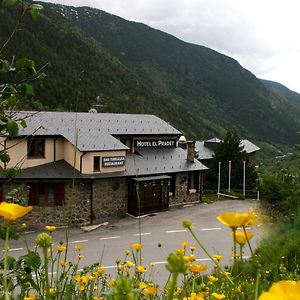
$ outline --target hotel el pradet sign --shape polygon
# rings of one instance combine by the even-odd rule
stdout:
[[[175,140],[135,140],[134,143],[135,148],[147,148],[164,147],[176,147]]]

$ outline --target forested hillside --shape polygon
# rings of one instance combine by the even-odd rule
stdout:
[[[190,138],[205,139],[216,135],[222,137],[228,129],[236,129],[242,138],[247,138],[259,143],[261,141],[280,145],[293,145],[297,140],[296,133],[299,129],[300,104],[292,100],[266,88],[264,84],[252,74],[240,66],[238,62],[224,55],[205,47],[186,43],[172,36],[139,23],[131,22],[96,9],[88,8],[77,8],[46,3],[42,3],[45,8],[36,22],[28,18],[22,25],[22,34],[18,33],[6,50],[6,56],[10,61],[13,57],[28,56],[35,60],[39,68],[48,62],[47,77],[35,86],[36,95],[35,100],[29,99],[27,103],[22,103],[21,107],[26,109],[67,110],[87,111],[95,102],[96,97],[100,96],[103,106],[100,111],[112,112],[153,113],[163,118],[179,129]],[[0,43],[5,40],[15,21],[17,15],[4,13],[0,17]]]

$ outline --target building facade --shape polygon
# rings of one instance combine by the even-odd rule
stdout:
[[[2,176],[0,191],[3,200],[12,187],[23,187],[20,192],[34,208],[25,220],[30,228],[38,228],[47,224],[64,225],[68,222],[72,224],[86,225],[105,221],[111,217],[123,216],[128,213],[137,216],[167,210],[169,206],[200,201],[202,172],[207,168],[192,155],[187,155],[186,151],[176,145],[181,132],[156,116],[150,115],[127,114],[88,113],[52,112],[20,112],[15,116],[18,120],[25,118],[28,127],[21,127],[17,138],[2,138],[3,149],[7,149],[11,159],[8,163],[2,164],[1,168],[17,167],[21,168],[21,174],[9,182]],[[193,148],[189,153],[194,153]]]

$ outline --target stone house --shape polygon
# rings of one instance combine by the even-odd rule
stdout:
[[[17,166],[22,170],[21,174],[9,182],[1,176],[0,189],[1,199],[5,199],[5,195],[13,186],[24,186],[24,196],[28,196],[28,203],[34,207],[33,211],[22,220],[31,228],[40,228],[48,224],[59,226],[70,224],[83,225],[102,222],[111,217],[122,216],[128,213],[135,216],[167,210],[171,205],[198,202],[200,198],[202,172],[207,169],[203,164],[194,158],[193,142],[188,153],[176,144],[182,133],[155,115],[129,114],[57,112],[20,112],[14,117],[18,119],[26,118],[27,128],[20,127],[19,134],[16,138],[3,138],[1,145],[9,152],[11,160],[0,167],[5,168]]]

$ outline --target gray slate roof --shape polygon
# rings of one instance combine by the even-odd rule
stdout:
[[[212,159],[215,151],[205,146],[205,142],[215,143],[219,143],[223,141],[217,138],[214,138],[206,141],[197,141],[196,140],[195,147],[198,151],[198,156],[200,160]],[[244,152],[245,150],[247,154],[249,154],[257,151],[261,149],[260,148],[248,140],[244,139],[243,138],[240,145],[244,147]]]
[[[34,112],[25,111],[19,112],[14,117],[18,119],[26,118],[27,128],[20,127],[19,136],[36,135],[63,136],[74,145],[75,143],[80,151],[92,151],[113,149],[114,150],[124,150],[129,148],[113,136],[122,136],[126,135],[130,136],[139,135],[179,135],[182,133],[163,120],[153,115],[133,114],[94,113],[55,112]],[[77,132],[77,143],[75,137]]]
[[[140,155],[132,154],[127,155],[125,163],[126,168],[126,172],[105,173],[85,174],[81,174],[77,171],[75,171],[75,179],[90,179],[124,177],[146,176],[160,174],[166,175],[172,173],[190,171],[203,171],[207,169],[207,167],[197,160],[192,163],[186,160],[186,151],[180,148],[171,148],[165,149],[150,149],[139,151]],[[29,180],[72,179],[73,177],[73,167],[64,161],[58,161],[34,167],[24,169],[21,174],[17,179]]]

